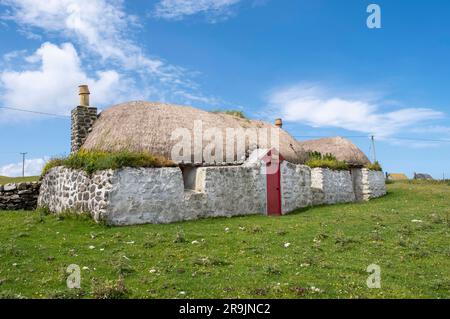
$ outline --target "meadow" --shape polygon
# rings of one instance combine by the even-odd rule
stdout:
[[[0,185],[11,183],[30,182],[38,181],[40,177],[38,176],[19,177],[12,177],[0,176]]]
[[[0,297],[5,298],[450,298],[450,186],[446,183],[420,183],[396,182],[388,185],[388,196],[365,203],[326,206],[304,209],[283,217],[250,216],[244,217],[208,219],[165,225],[146,225],[127,227],[110,227],[95,223],[87,216],[49,215],[44,211],[18,212],[0,211]],[[67,268],[72,263],[81,268],[81,289],[67,289]],[[369,289],[366,284],[369,274],[366,270],[371,263],[381,267],[381,289]]]

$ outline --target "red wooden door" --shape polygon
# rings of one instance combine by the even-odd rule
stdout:
[[[266,168],[268,168],[272,165],[274,166],[270,169],[266,169],[267,187],[267,214],[270,216],[282,216],[281,197],[281,190],[280,179],[281,175],[280,170],[280,165],[282,160],[281,156],[274,158],[268,153],[270,160],[266,161]]]

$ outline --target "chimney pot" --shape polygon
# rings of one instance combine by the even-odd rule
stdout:
[[[276,120],[275,118],[275,126],[279,128],[282,128],[283,122],[282,124],[282,120],[281,118],[277,118]]]
[[[80,105],[81,106],[89,107],[89,98],[90,92],[88,86],[89,85],[80,85],[79,87]]]

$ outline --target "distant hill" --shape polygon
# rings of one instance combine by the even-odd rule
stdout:
[[[0,185],[11,183],[28,182],[38,181],[39,180],[39,176],[18,177],[12,177],[0,176]]]

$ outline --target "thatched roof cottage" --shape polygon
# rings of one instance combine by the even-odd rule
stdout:
[[[72,112],[72,153],[76,154],[79,150],[117,152],[145,152],[171,160],[175,164],[170,167],[148,167],[108,169],[89,174],[82,170],[59,166],[50,169],[43,178],[38,205],[54,212],[71,211],[89,211],[95,219],[118,225],[126,225],[144,223],[164,223],[208,217],[252,214],[283,215],[297,209],[315,204],[349,202],[381,196],[385,193],[383,173],[370,171],[361,167],[369,162],[366,156],[355,146],[348,141],[338,138],[320,141],[298,142],[289,133],[282,129],[282,119],[276,119],[275,124],[251,120],[228,114],[207,112],[190,107],[160,103],[136,101],[113,106],[98,114],[96,108],[89,106],[89,90],[87,86],[80,86],[80,104]],[[312,150],[335,154],[338,158],[354,164],[352,170],[336,171],[305,166],[308,150]]]
[[[335,156],[337,160],[343,161],[353,167],[363,167],[371,163],[370,162],[366,155],[360,150],[357,146],[347,139],[337,136],[339,137],[333,137],[304,141],[299,142],[299,144],[305,151],[310,152],[319,152],[322,154],[331,154]]]

